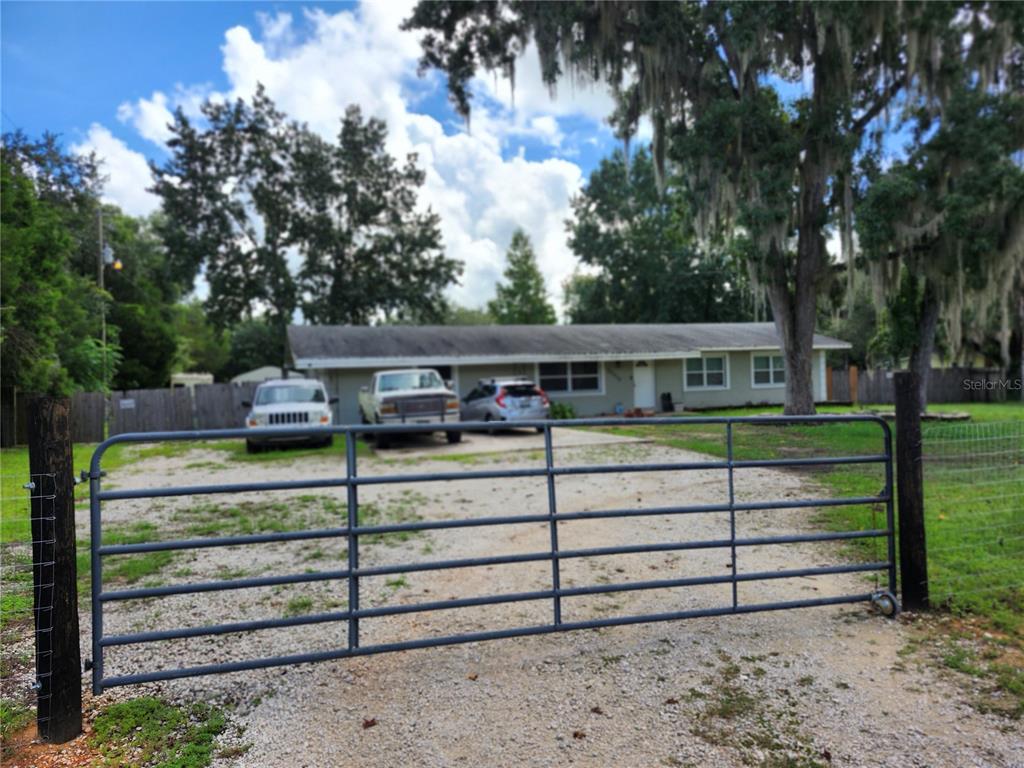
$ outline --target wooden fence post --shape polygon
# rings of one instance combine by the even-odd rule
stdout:
[[[894,374],[894,389],[897,447],[896,451],[897,467],[899,545],[902,598],[904,608],[912,610],[927,608],[929,603],[924,513],[921,414],[919,378],[914,372],[901,372]]]
[[[36,669],[38,685],[37,727],[41,739],[54,743],[63,743],[80,734],[82,729],[82,698],[77,589],[73,461],[71,436],[70,401],[66,398],[40,396],[30,399],[28,411],[29,471],[36,485],[32,492],[31,517],[33,544],[34,611],[36,635]]]
[[[858,388],[859,384],[858,377],[858,367],[854,365],[850,365],[848,370],[850,395],[851,402],[855,405],[857,405],[859,401],[858,394]]]

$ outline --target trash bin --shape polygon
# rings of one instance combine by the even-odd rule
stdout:
[[[663,412],[674,412],[674,406],[671,393],[669,392],[665,392],[660,395],[662,413]]]

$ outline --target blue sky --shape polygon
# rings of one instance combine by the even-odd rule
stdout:
[[[440,73],[417,77],[418,36],[398,30],[414,0],[370,0],[361,3],[213,2],[5,2],[0,5],[2,130],[20,128],[32,136],[47,130],[61,134],[70,149],[95,152],[103,159],[108,180],[104,196],[135,216],[155,210],[148,161],[163,162],[171,111],[179,107],[194,117],[202,100],[248,98],[261,82],[284,111],[332,139],[344,108],[354,102],[389,124],[389,151],[400,157],[414,151],[427,177],[419,198],[439,214],[446,251],[466,264],[463,277],[450,296],[466,306],[482,306],[490,297],[504,266],[504,253],[515,227],[522,227],[532,237],[552,300],[560,306],[561,284],[577,266],[566,244],[565,220],[572,214],[570,202],[599,161],[619,145],[604,120],[614,104],[605,89],[562,85],[554,101],[542,81],[535,51],[528,49],[518,63],[514,101],[507,81],[487,74],[476,80],[472,130],[452,111]],[[905,137],[888,136],[886,149],[895,150]],[[785,88],[786,94],[800,91],[799,83]]]
[[[4,2],[0,5],[2,48],[0,91],[3,129],[37,135],[46,130],[59,133],[70,148],[100,154],[109,180],[104,195],[127,211],[142,216],[155,208],[146,161],[165,159],[166,124],[174,107],[194,115],[202,99],[248,97],[260,81],[285,111],[329,137],[346,105],[354,103],[389,122],[389,149],[399,156],[415,151],[428,177],[420,198],[440,214],[447,250],[467,264],[462,284],[451,291],[456,300],[476,307],[491,297],[513,229],[522,225],[533,238],[553,299],[576,264],[564,241],[570,200],[599,161],[617,145],[604,121],[612,102],[604,90],[565,87],[553,101],[541,82],[535,53],[529,50],[518,68],[514,106],[508,82],[488,76],[476,82],[477,99],[470,132],[448,104],[442,76],[416,77],[417,36],[397,30],[410,8],[409,0],[370,3],[132,2]]]

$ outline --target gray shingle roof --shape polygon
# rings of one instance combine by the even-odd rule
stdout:
[[[360,361],[376,361],[430,360],[437,364],[460,360],[499,361],[503,359],[578,358],[664,357],[707,350],[779,348],[778,336],[773,323],[710,323],[706,324],[641,324],[510,326],[289,326],[288,341],[293,360],[301,367],[320,367],[313,363],[331,363],[322,367],[356,367]],[[816,334],[813,341],[815,349],[845,349],[851,347],[847,342]]]

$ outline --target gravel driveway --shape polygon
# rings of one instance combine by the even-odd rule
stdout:
[[[244,766],[667,766],[798,765],[901,766],[1024,765],[1020,727],[970,709],[952,683],[929,669],[907,670],[900,660],[908,629],[856,605],[630,626],[440,648],[114,689],[104,699],[149,692],[179,700],[202,698],[231,707],[240,731],[227,739],[245,753],[217,764]],[[129,501],[105,505],[104,520],[113,529],[149,522],[166,534],[236,532],[256,520],[292,528],[327,524],[344,514],[344,489],[324,491]],[[344,609],[345,583],[324,582],[111,604],[105,616],[107,634]],[[531,478],[363,487],[359,501],[381,522],[547,512],[545,480]],[[298,628],[108,649],[108,675],[343,646],[345,624],[320,624]],[[568,476],[558,480],[559,512],[721,502],[727,490],[724,471]],[[333,540],[218,549],[176,555],[149,583],[174,583],[341,568],[345,544]],[[532,563],[362,579],[362,604],[407,603],[549,588],[550,564]],[[446,530],[372,539],[359,548],[362,566],[540,551],[548,547],[548,527],[531,525]],[[182,456],[144,460],[112,473],[107,482],[126,487],[338,475],[338,456],[282,462],[229,462],[222,451],[204,450]],[[362,644],[549,622],[550,600],[362,620]],[[727,514],[561,522],[558,533],[562,549],[657,541],[729,538]],[[562,586],[634,581],[729,572],[728,551],[718,549],[570,560],[562,565]],[[731,599],[728,584],[685,589],[641,591],[563,599],[563,620],[720,606]],[[468,453],[468,445],[440,456],[391,452],[359,461],[362,475],[543,465],[539,449]],[[701,460],[696,454],[638,442],[607,443],[559,442],[557,464]],[[740,584],[742,603],[865,592],[874,584],[860,574]],[[828,544],[798,544],[740,550],[739,570],[758,571],[839,563],[843,554]],[[736,498],[762,500],[818,496],[823,492],[791,472],[746,470],[737,473]],[[811,510],[772,510],[737,514],[739,537],[811,530]]]

